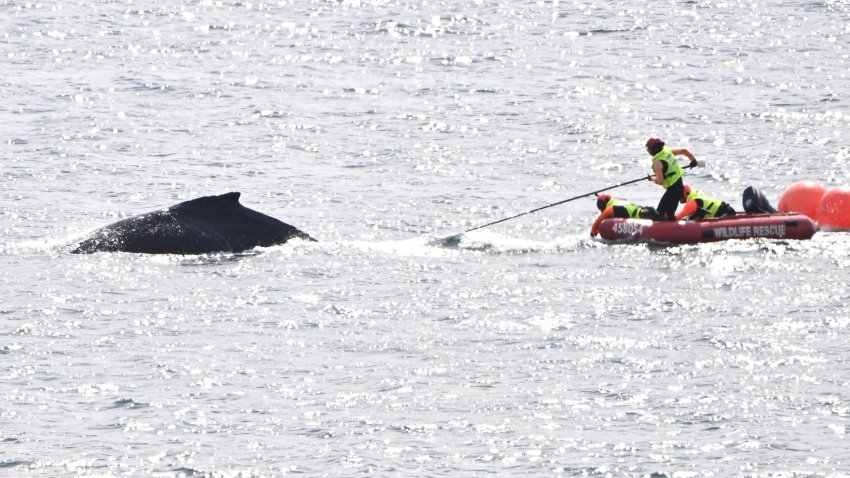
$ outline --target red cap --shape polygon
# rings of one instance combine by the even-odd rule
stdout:
[[[647,140],[646,144],[646,148],[650,148],[654,147],[659,144],[663,144],[663,141],[659,138],[655,137],[651,137]]]

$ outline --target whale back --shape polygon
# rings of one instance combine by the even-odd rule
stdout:
[[[279,220],[245,207],[239,203],[240,192],[231,192],[223,195],[202,197],[180,203],[167,209],[143,214],[122,220],[101,228],[79,244],[72,252],[77,253],[108,252],[123,252],[161,254],[201,254],[215,252],[239,252],[258,247],[265,247],[284,243],[292,238],[315,240],[296,228]]]

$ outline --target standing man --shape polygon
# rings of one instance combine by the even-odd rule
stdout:
[[[684,184],[682,178],[683,170],[676,160],[676,156],[686,156],[690,161],[691,166],[695,166],[697,162],[696,158],[686,149],[670,149],[660,138],[652,137],[646,143],[647,152],[653,157],[652,169],[653,173],[649,180],[664,187],[665,191],[660,200],[657,209],[658,213],[666,220],[675,220],[676,209],[684,191]]]

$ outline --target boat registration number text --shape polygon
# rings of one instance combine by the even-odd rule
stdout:
[[[642,235],[644,225],[640,223],[629,221],[616,222],[612,227],[613,232],[617,234],[628,235]]]

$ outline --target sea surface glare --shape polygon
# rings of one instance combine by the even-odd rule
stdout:
[[[594,198],[582,199],[464,235],[458,244],[440,240],[475,226],[650,173],[645,138],[655,134],[707,161],[708,167],[688,172],[685,181],[741,209],[743,188],[755,184],[775,206],[786,187],[807,178],[831,187],[850,183],[850,1],[795,1],[489,1],[0,0],[0,475],[22,477],[535,476],[666,477],[850,477],[850,233],[819,233],[810,241],[752,240],[685,246],[607,244],[588,235],[597,212]],[[288,222],[316,238],[235,255],[165,256],[122,254],[71,255],[70,247],[95,229],[125,217],[228,191],[241,191],[243,205]],[[655,207],[663,190],[647,181],[611,190],[613,196]]]

